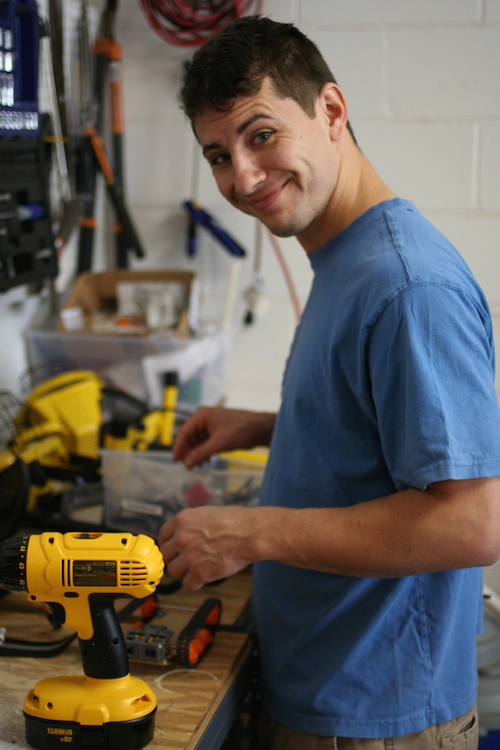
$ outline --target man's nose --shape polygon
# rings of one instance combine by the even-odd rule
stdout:
[[[237,195],[250,195],[265,179],[265,172],[260,165],[255,155],[245,154],[241,154],[233,158],[234,189]]]

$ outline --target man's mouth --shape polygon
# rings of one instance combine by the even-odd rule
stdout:
[[[254,212],[264,212],[273,206],[280,196],[283,190],[288,183],[288,179],[285,183],[267,192],[244,200],[244,201],[250,208]]]

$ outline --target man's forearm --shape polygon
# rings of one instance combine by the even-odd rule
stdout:
[[[256,560],[274,560],[291,565],[343,575],[370,577],[396,577],[441,570],[490,565],[500,556],[500,484],[497,478],[437,483],[424,491],[409,489],[386,497],[345,508],[307,509],[292,510],[278,507],[257,508],[252,543]]]
[[[206,583],[232,575],[251,563],[267,560],[334,574],[362,577],[398,577],[429,572],[490,565],[500,557],[500,478],[438,482],[425,490],[410,489],[348,507],[291,509],[278,506],[247,508],[235,506],[197,508],[182,511],[160,528],[159,543],[170,575],[183,580],[186,588],[199,588]]]

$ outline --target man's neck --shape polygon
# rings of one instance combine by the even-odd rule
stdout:
[[[297,238],[307,253],[312,252],[322,247],[368,210],[382,202],[397,197],[377,174],[367,159],[349,137],[349,141],[340,163],[339,176],[335,188],[324,212],[320,218]]]

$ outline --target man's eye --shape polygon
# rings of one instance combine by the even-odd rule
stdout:
[[[229,154],[219,154],[214,157],[211,161],[211,166],[219,166],[224,163],[230,158]]]
[[[268,140],[272,134],[272,131],[262,131],[258,133],[257,133],[254,138],[254,142],[260,143],[264,142]]]

